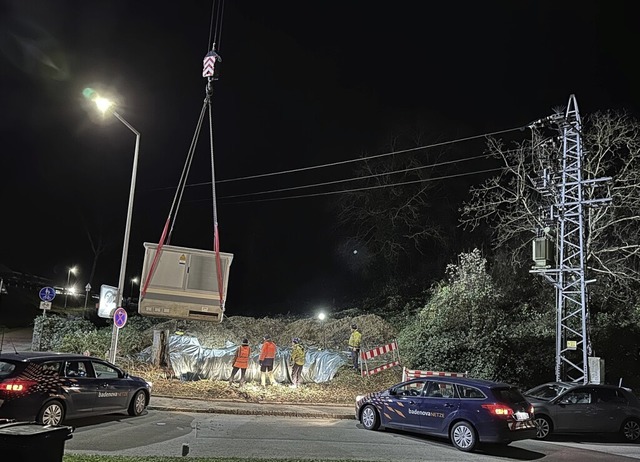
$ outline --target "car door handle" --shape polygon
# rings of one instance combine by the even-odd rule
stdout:
[[[451,403],[446,403],[445,402],[444,407],[455,407],[455,405]]]
[[[106,388],[110,385],[107,383],[103,383],[101,384],[102,388]]]

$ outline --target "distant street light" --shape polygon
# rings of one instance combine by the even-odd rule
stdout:
[[[96,91],[90,88],[85,88],[82,93],[86,98],[92,101],[103,115],[111,114],[123,123],[136,137],[134,152],[130,190],[127,213],[124,239],[116,302],[116,308],[122,307],[122,303],[125,280],[128,251],[134,199],[139,151],[140,137],[140,133],[130,124],[116,111],[114,102],[99,96]],[[114,322],[112,330],[112,336],[111,347],[109,351],[109,360],[113,363],[115,362],[117,346],[118,334],[119,331]]]
[[[68,307],[67,306],[68,292],[70,291],[69,287],[70,281],[70,277],[73,272],[74,276],[78,268],[74,267],[70,267],[68,271],[68,277],[67,282],[65,288],[65,293],[64,308]]]
[[[130,299],[133,299],[133,286],[139,283],[139,278],[137,277],[135,277],[131,279],[130,294]]]
[[[321,327],[323,340],[323,350],[326,349],[326,341],[325,332],[324,321],[326,317],[326,315],[324,312],[320,312],[317,316],[321,323]]]

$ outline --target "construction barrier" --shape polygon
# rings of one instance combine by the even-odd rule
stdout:
[[[466,377],[468,376],[467,372],[462,373],[456,372],[425,371],[423,370],[414,370],[408,369],[403,367],[402,381],[410,380],[414,378],[429,377]]]
[[[360,358],[361,376],[370,376],[392,367],[400,365],[400,361],[397,341],[395,340],[388,344],[365,351],[360,352]]]

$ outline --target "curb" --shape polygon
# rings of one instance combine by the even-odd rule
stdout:
[[[350,414],[342,414],[326,412],[306,412],[279,410],[255,409],[240,409],[206,408],[200,409],[180,407],[149,405],[146,409],[162,411],[184,412],[203,413],[209,413],[233,415],[259,415],[278,416],[302,418],[336,419],[345,420],[352,420],[355,418]]]
[[[186,403],[175,402],[154,403],[152,398],[152,402],[146,407],[151,410],[180,412],[211,413],[233,415],[258,415],[279,416],[299,418],[314,418],[350,420],[354,419],[352,407],[347,405],[315,404],[311,406],[305,403],[273,402],[251,402],[229,399],[212,400],[192,398],[179,398],[162,395],[154,396],[166,400],[175,400],[186,401]],[[344,412],[340,409],[336,409],[344,406]],[[312,408],[303,410],[298,408]],[[322,409],[324,406],[328,410]]]

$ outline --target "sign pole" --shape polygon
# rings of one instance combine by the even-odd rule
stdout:
[[[116,325],[114,320],[113,326],[112,327],[111,346],[109,352],[109,362],[115,364],[115,362],[118,340],[118,336],[119,330]]]
[[[112,341],[110,350],[109,361],[114,364],[116,356],[118,339],[119,330],[126,324],[128,316],[126,311],[123,307],[118,307],[113,314],[113,320]]]

